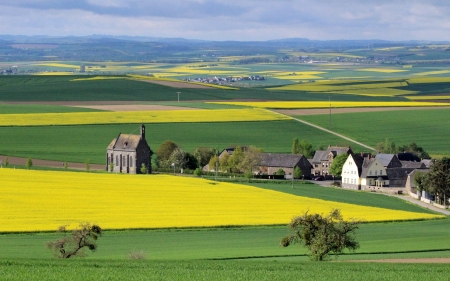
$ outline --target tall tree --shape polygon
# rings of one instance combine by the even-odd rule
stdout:
[[[229,157],[228,161],[231,172],[238,173],[240,172],[240,168],[239,167],[244,157],[244,155],[242,147],[238,146],[234,149],[234,150],[232,155]]]
[[[300,145],[298,137],[297,139],[296,137],[293,141],[292,150],[291,148],[292,154],[300,154],[300,148],[299,144]]]
[[[331,172],[329,173],[336,177],[337,176],[341,176],[342,172],[343,165],[344,165],[348,157],[348,155],[347,153],[343,153],[338,155],[334,158],[329,171]]]
[[[450,197],[450,158],[445,157],[436,161],[430,166],[430,171],[423,180],[424,180],[424,188],[430,193],[436,196],[437,203],[442,204],[448,205],[448,200]]]
[[[184,169],[186,166],[187,161],[188,161],[186,157],[186,152],[180,148],[179,149],[178,147],[174,149],[168,160],[171,164],[173,163],[177,169]]]
[[[242,172],[247,174],[251,174],[253,173],[253,169],[261,160],[261,155],[262,149],[257,148],[253,146],[249,146],[243,153],[243,157],[240,164],[238,165],[238,169]]]
[[[173,152],[179,146],[174,142],[169,140],[165,140],[160,146],[157,150],[156,153],[157,157],[157,161],[156,161],[160,166],[165,167],[169,167],[171,163],[169,160],[170,157]]]
[[[355,220],[348,221],[344,221],[338,209],[333,209],[326,217],[319,214],[311,214],[307,212],[300,216],[294,217],[289,225],[292,233],[284,237],[281,241],[281,245],[284,247],[297,243],[304,245],[308,249],[310,258],[315,261],[322,261],[328,259],[331,253],[337,255],[342,253],[345,248],[353,251],[359,248],[359,244],[356,240],[354,233],[359,226],[360,222]]]
[[[314,155],[314,151],[311,144],[306,140],[302,140],[299,145],[300,147],[300,153],[298,154],[302,154],[307,158],[312,158]]]

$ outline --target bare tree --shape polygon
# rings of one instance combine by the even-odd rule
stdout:
[[[71,235],[67,235],[67,232],[65,226],[61,226],[58,230],[58,232],[62,232],[66,235],[64,237],[55,241],[48,242],[46,245],[48,249],[51,249],[57,257],[62,258],[69,258],[77,256],[82,257],[86,255],[84,249],[87,248],[92,251],[95,251],[97,247],[96,241],[101,234],[103,230],[97,225],[92,225],[89,223],[80,224],[79,228],[72,231]]]

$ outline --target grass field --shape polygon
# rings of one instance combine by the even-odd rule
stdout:
[[[404,102],[361,102],[343,101],[339,102],[335,101],[277,101],[251,102],[244,102],[230,101],[228,102],[210,102],[215,104],[219,104],[240,105],[248,107],[263,108],[279,109],[318,108],[344,108],[367,107],[431,107],[450,106],[450,103],[419,102],[410,102],[412,101]]]
[[[291,188],[291,184],[288,180],[285,184],[273,183],[269,181],[265,181],[260,183],[244,183],[264,189],[268,189],[300,196],[347,203],[352,204],[384,208],[396,210],[402,210],[411,212],[428,213],[435,213],[427,209],[425,209],[413,204],[407,202],[407,201],[377,193],[370,193],[362,191],[356,191],[337,188],[325,187],[313,184],[294,184],[294,189]]]
[[[146,124],[146,138],[151,148],[155,150],[166,140],[171,140],[177,143],[186,151],[192,151],[197,147],[201,146],[218,148],[220,150],[233,145],[253,145],[261,148],[268,152],[291,152],[293,138],[305,139],[312,143],[314,148],[321,145],[326,147],[331,144],[336,145],[350,145],[354,151],[364,151],[362,147],[348,143],[338,137],[295,121],[266,121],[262,122],[208,123]],[[104,164],[106,147],[120,133],[137,133],[139,129],[139,124],[119,124],[113,125],[56,126],[34,127],[0,127],[0,155],[27,157],[42,159],[75,162],[83,162],[88,159],[93,163]]]
[[[428,152],[435,155],[449,155],[448,140],[450,137],[450,109],[429,109],[424,110],[411,110],[379,112],[332,114],[333,126],[333,130],[349,137],[354,138],[366,144],[373,146],[387,138],[398,145],[407,144],[414,141]],[[330,115],[315,115],[313,116],[299,116],[298,118],[304,120],[326,127],[329,123]]]
[[[158,262],[132,261],[123,262],[115,261],[86,261],[80,260],[69,263],[62,261],[45,261],[19,260],[17,261],[0,261],[0,271],[6,280],[38,280],[49,279],[49,275],[55,280],[84,280],[88,279],[103,280],[189,280],[315,280],[324,280],[329,281],[344,280],[425,280],[433,275],[433,280],[446,280],[448,265],[409,264],[331,263],[278,262],[274,261],[264,262],[242,261],[162,261]]]

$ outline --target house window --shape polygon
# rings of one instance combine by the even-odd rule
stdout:
[[[370,177],[372,175],[372,171],[370,171],[369,173]]]
[[[380,175],[382,175],[382,170],[380,170]]]
[[[377,171],[375,169],[375,176],[377,176]]]
[[[116,155],[116,166],[120,165],[119,164],[118,155]]]
[[[130,167],[133,167],[133,159],[131,155],[130,160]]]
[[[126,166],[126,159],[124,155],[123,158],[123,165]]]

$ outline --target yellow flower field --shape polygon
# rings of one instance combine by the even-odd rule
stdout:
[[[202,122],[226,122],[284,120],[288,120],[291,118],[263,109],[220,109],[214,110],[200,109],[198,110],[165,110],[143,111],[105,112],[83,112],[61,113],[11,114],[2,114],[0,120],[0,126],[38,126],[61,125],[103,124],[147,123],[179,123]]]
[[[308,198],[243,185],[227,183],[217,183],[202,179],[163,175],[96,174],[90,173],[25,170],[2,168],[0,174],[2,185],[0,192],[0,232],[14,232],[55,230],[62,225],[74,227],[83,222],[95,223],[106,229],[193,227],[235,225],[260,225],[287,224],[293,216],[308,210],[312,212],[327,213],[333,208],[339,208],[345,218],[355,218],[370,221],[381,221],[436,218],[442,216],[354,205]]]
[[[400,69],[382,68],[362,68],[360,69],[355,70],[358,71],[373,72],[388,73],[392,73],[405,72],[410,70]]]
[[[330,106],[334,108],[342,108],[365,107],[429,107],[450,106],[450,103],[417,102],[355,102],[313,101],[267,101],[265,102],[209,102],[207,103],[221,104],[225,104],[261,108],[283,109],[312,108],[329,108]]]

